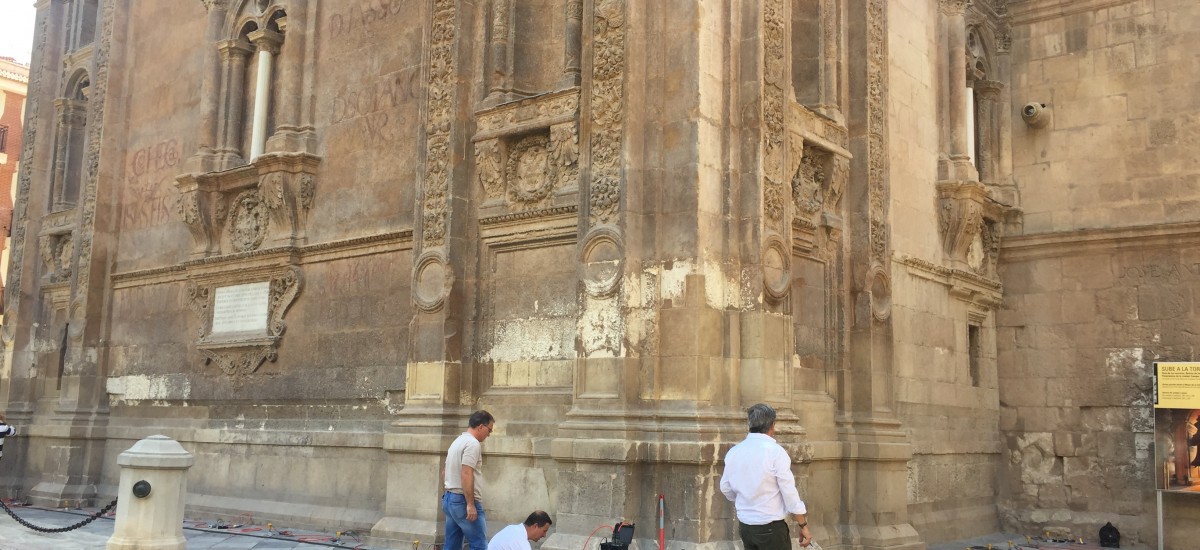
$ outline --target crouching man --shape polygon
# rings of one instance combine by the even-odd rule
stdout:
[[[523,524],[509,525],[497,533],[489,542],[487,548],[489,550],[531,550],[530,540],[536,542],[545,537],[552,523],[550,516],[545,511],[535,511],[529,515]]]

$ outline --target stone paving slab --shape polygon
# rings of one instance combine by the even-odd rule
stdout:
[[[114,529],[114,520],[110,517],[102,517],[79,529],[64,533],[51,534],[38,532],[21,525],[0,510],[0,550],[93,550],[104,549]],[[330,547],[334,544],[313,544],[292,540],[282,540],[287,537],[272,538],[264,531],[253,533],[238,533],[222,530],[187,527],[183,530],[189,550],[315,550]],[[26,521],[41,527],[54,528],[75,524],[97,510],[66,511],[27,507],[14,507],[13,512]],[[296,536],[316,536],[333,537],[326,533],[291,530]],[[370,549],[365,545],[357,546],[358,542],[348,541],[340,547]],[[198,522],[188,521],[187,525],[196,526]]]

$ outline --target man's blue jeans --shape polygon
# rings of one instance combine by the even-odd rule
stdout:
[[[446,517],[444,550],[461,550],[465,538],[470,550],[486,550],[487,545],[484,509],[480,501],[475,501],[477,516],[475,521],[467,521],[466,500],[464,495],[453,493],[446,491],[443,497],[442,508]]]

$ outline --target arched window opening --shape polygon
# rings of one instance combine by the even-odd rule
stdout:
[[[266,140],[275,126],[272,110],[276,91],[277,58],[284,40],[287,19],[285,10],[262,0],[243,2],[239,10],[232,15],[236,30],[231,38],[218,43],[221,65],[221,101],[218,114],[218,135],[216,151],[223,160],[222,165],[230,167],[252,162],[265,151]]]
[[[51,211],[59,211],[73,208],[77,203],[83,175],[82,171],[86,145],[87,103],[90,87],[90,78],[86,72],[80,71],[69,80],[64,96],[55,101],[58,117],[58,122],[56,130],[50,204]]]
[[[72,52],[91,44],[94,40],[97,17],[97,6],[98,0],[70,0],[67,7],[68,23],[65,38],[65,48],[66,52]]]

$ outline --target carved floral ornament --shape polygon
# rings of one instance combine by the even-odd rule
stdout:
[[[287,266],[257,280],[223,278],[189,282],[186,290],[188,306],[199,320],[197,348],[207,363],[215,363],[226,375],[248,375],[256,371],[264,361],[276,361],[278,347],[286,329],[284,316],[301,291],[303,282],[301,271],[296,266]]]
[[[977,182],[947,182],[938,184],[939,204],[939,226],[946,256],[952,267],[987,276],[993,271],[1000,247],[999,219],[1003,216],[1003,207],[989,199],[986,186]]]
[[[578,127],[577,123],[579,96],[578,87],[503,105],[476,113],[479,131],[474,138],[475,179],[482,189],[487,206],[504,205],[510,208],[526,210],[543,206],[560,190],[578,187],[579,172],[578,161]]]

